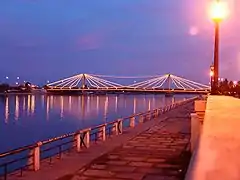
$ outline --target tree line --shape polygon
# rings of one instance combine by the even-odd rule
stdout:
[[[227,79],[224,80],[219,82],[219,88],[218,86],[219,94],[226,95],[236,96],[240,96],[240,81],[236,82],[234,81],[230,81]]]

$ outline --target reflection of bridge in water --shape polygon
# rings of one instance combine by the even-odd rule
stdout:
[[[131,77],[120,77],[114,76],[96,75],[84,74],[80,74],[71,77],[47,84],[45,88],[46,88],[47,92],[54,93],[85,93],[83,92],[90,93],[149,93],[204,93],[209,93],[210,87],[206,85],[182,78],[171,74],[167,74],[162,76],[153,76]],[[110,81],[111,80],[106,80],[107,78],[116,79],[148,79],[139,82],[135,82],[129,85],[124,85]]]
[[[51,115],[55,114],[61,119],[73,116],[76,119],[84,120],[91,119],[98,119],[100,118],[104,121],[110,120],[116,118],[112,116],[128,115],[125,112],[129,114],[134,114],[139,112],[143,112],[158,107],[160,107],[166,104],[170,104],[183,98],[180,96],[165,98],[164,96],[156,95],[93,95],[66,96],[40,95],[10,95],[12,96],[7,96],[3,99],[4,107],[4,117],[6,124],[10,120],[17,120],[31,116],[35,116],[37,112],[44,113],[46,120],[49,120]]]
[[[47,119],[49,119],[49,115],[50,111],[54,110],[55,111],[59,111],[61,119],[66,115],[70,115],[78,118],[79,119],[90,119],[99,117],[103,117],[103,121],[107,121],[110,114],[114,114],[119,115],[124,111],[129,111],[129,114],[136,114],[134,113],[150,110],[154,108],[164,106],[165,104],[169,104],[173,103],[178,100],[178,98],[174,97],[169,98],[165,98],[162,96],[154,96],[150,97],[140,96],[111,95],[105,95],[107,96],[99,95],[93,96],[46,96],[47,106],[46,104]],[[179,99],[182,99],[181,96]]]

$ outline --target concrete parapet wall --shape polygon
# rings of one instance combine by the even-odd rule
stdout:
[[[224,96],[209,96],[207,100],[206,107],[205,116],[204,114],[203,124],[199,139],[197,143],[195,142],[191,160],[185,180],[236,180],[240,179],[240,172],[239,168],[240,162],[240,158],[239,154],[240,150],[240,129],[239,131],[240,123],[240,100],[232,97]],[[196,118],[196,114],[193,115],[193,117]],[[195,118],[195,125],[197,124]],[[202,108],[204,105],[202,102]]]

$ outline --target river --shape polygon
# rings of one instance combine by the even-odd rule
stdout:
[[[98,95],[84,96],[60,96],[38,95],[12,95],[5,97],[1,95],[0,99],[0,153],[6,151],[22,146],[31,144],[36,142],[68,133],[81,129],[98,125],[106,122],[113,121],[121,117],[125,117],[135,113],[142,112],[159,107],[190,97],[187,95],[179,95],[172,97],[166,97],[163,95],[104,95],[96,96]]]

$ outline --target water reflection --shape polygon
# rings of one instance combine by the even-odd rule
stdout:
[[[50,106],[49,108],[50,104],[49,96],[47,96],[46,105],[46,120],[50,120],[49,119]]]
[[[30,111],[31,101],[31,96],[29,94],[27,97],[27,115],[29,116],[30,115]]]
[[[5,106],[5,123],[7,123],[9,118],[9,99],[10,98],[6,97]]]
[[[15,120],[18,120],[19,116],[19,99],[17,95],[15,98]]]
[[[31,102],[31,109],[30,107],[31,111],[31,115],[34,115],[35,109],[35,97],[36,96],[32,95],[31,98],[30,104]]]
[[[94,119],[99,118],[105,121],[110,120],[114,120],[115,116],[123,116],[145,111],[149,110],[169,104],[175,103],[178,100],[187,99],[183,97],[179,98],[175,97],[164,98],[163,96],[153,96],[140,95],[136,96],[112,95],[86,96],[47,96],[43,95],[41,96],[29,95],[27,96],[14,96],[6,97],[4,102],[5,104],[5,122],[7,123],[10,118],[11,107],[14,107],[14,119],[17,120],[22,116],[32,116],[34,117],[36,113],[36,109],[40,109],[40,113],[45,114],[45,119],[48,120],[54,115],[59,117],[59,119],[63,119],[70,116],[76,119],[83,120]],[[9,105],[14,103],[14,106]],[[38,107],[35,106],[39,103]]]
[[[33,143],[41,140],[55,137],[67,133],[74,132],[81,129],[98,125],[107,122],[115,120],[122,117],[127,117],[135,113],[145,112],[148,110],[163,106],[183,99],[185,97],[173,97],[166,98],[160,95],[108,95],[76,96],[57,96],[35,95],[19,95],[17,96],[12,95],[8,96],[2,96],[0,103],[0,122],[7,125],[0,126],[0,137],[5,137],[0,139],[0,152],[6,150]]]

